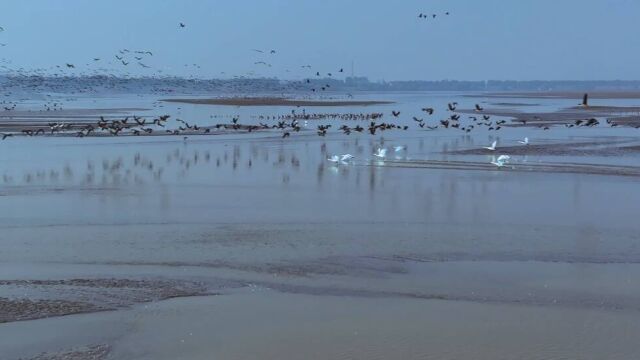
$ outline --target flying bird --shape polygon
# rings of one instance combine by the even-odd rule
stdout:
[[[525,137],[524,140],[521,140],[517,142],[524,145],[529,145],[529,141],[528,137]]]
[[[491,161],[491,164],[493,164],[497,166],[498,167],[502,167],[507,163],[510,158],[510,156],[506,155],[501,155],[496,159]]]
[[[383,148],[378,148],[374,154],[373,155],[379,158],[384,159],[386,157],[387,149]]]
[[[347,162],[356,157],[350,154],[343,154],[345,155],[341,155],[340,160],[343,162]]]
[[[491,151],[495,151],[496,149],[497,141],[495,141],[490,145],[492,146],[484,147],[483,148]]]

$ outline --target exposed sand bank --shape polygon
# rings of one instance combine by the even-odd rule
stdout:
[[[518,98],[541,99],[555,98],[560,99],[577,99],[581,100],[584,94],[588,93],[590,99],[640,99],[640,91],[586,91],[556,91],[520,92],[500,92],[481,94],[477,94],[465,95],[469,97],[496,98]]]
[[[387,104],[394,103],[390,101],[370,101],[330,100],[297,100],[272,97],[261,97],[259,98],[223,98],[201,99],[164,99],[161,101],[193,104],[216,105],[245,106],[322,106],[326,107],[337,106],[361,106]]]

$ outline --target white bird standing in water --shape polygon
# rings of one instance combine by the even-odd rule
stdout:
[[[484,147],[483,148],[491,151],[495,151],[496,150],[497,142],[498,141],[494,141],[491,145],[492,146]]]
[[[374,154],[373,155],[379,158],[384,159],[386,157],[387,149],[385,148],[378,148]]]
[[[506,155],[501,155],[496,159],[492,160],[491,163],[492,164],[496,165],[498,167],[502,167],[507,163],[510,158],[510,156]]]
[[[518,143],[525,145],[529,145],[529,141],[528,137],[525,137],[524,140],[519,140]]]

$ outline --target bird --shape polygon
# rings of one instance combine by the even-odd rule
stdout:
[[[345,162],[347,162],[352,159],[356,157],[350,154],[344,154],[340,156],[340,161]]]
[[[496,149],[497,141],[492,141],[494,142],[490,145],[492,146],[484,147],[483,148],[491,151],[495,151]]]
[[[75,68],[75,65],[68,63],[66,63],[67,68]]]
[[[186,25],[184,23],[180,22],[179,24],[180,28],[184,28]]]
[[[338,155],[334,155],[328,158],[326,159],[331,162],[336,163],[340,162],[340,157]]]
[[[475,110],[479,112],[484,110],[483,109],[479,104],[475,104]]]
[[[451,111],[455,111],[456,109],[457,104],[458,106],[457,102],[452,102],[454,103],[448,103],[448,109]]]
[[[434,109],[432,108],[422,108],[422,111],[424,111],[428,113],[430,115],[432,115],[434,113]]]
[[[383,158],[382,159],[386,157],[387,149],[383,148],[378,148],[374,154],[373,155],[379,158]]]
[[[496,159],[491,161],[491,164],[493,164],[497,166],[498,167],[502,167],[507,163],[510,158],[510,156],[506,155],[501,155]]]
[[[528,137],[525,137],[524,140],[521,140],[517,142],[524,145],[529,145],[529,141]]]
[[[401,145],[403,146],[395,146],[394,148],[394,152],[400,152],[406,150],[407,146],[405,145]]]
[[[398,117],[400,115],[400,111],[392,111],[392,115],[395,117]]]
[[[583,96],[582,104],[581,105],[585,107],[588,107],[588,93],[585,93]]]
[[[4,140],[9,137],[11,137],[14,135],[10,133],[0,133],[1,137],[2,135],[2,140]]]

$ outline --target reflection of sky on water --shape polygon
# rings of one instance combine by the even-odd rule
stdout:
[[[189,136],[186,142],[179,137],[57,138],[14,138],[0,144],[1,221],[3,225],[67,222],[92,223],[127,221],[215,221],[387,222],[391,224],[451,222],[465,224],[531,223],[536,224],[591,224],[595,227],[621,226],[636,229],[632,214],[640,197],[632,179],[585,175],[395,168],[388,167],[371,155],[381,146],[389,149],[388,160],[475,161],[488,164],[490,155],[460,156],[445,152],[486,146],[495,139],[501,144],[514,145],[526,135],[535,143],[564,141],[604,133],[608,135],[628,135],[629,129],[560,129],[543,132],[537,129],[505,129],[496,133],[483,130],[466,134],[454,130],[420,131],[414,126],[410,131],[392,130],[373,136],[366,134],[343,135],[335,132],[319,138],[312,129],[281,140],[279,131],[243,135]],[[194,123],[221,121],[209,115],[240,115],[243,123],[258,122],[257,115],[290,113],[290,108],[253,107],[249,108],[164,104],[164,108],[151,110],[156,116],[165,112]],[[399,100],[397,104],[371,107],[307,109],[307,112],[385,111],[385,121],[391,121],[389,111],[395,108],[403,113],[396,122],[412,124],[411,116],[425,117],[418,109],[430,105],[443,110],[452,97],[441,95],[403,94],[384,97]],[[512,158],[517,163],[549,161],[637,164],[637,156],[616,157],[563,157],[526,155]],[[100,102],[101,107],[124,106],[144,107],[144,99],[118,99]],[[328,162],[328,156],[351,153],[356,159],[346,164]],[[460,107],[470,107],[478,99],[458,97]],[[93,98],[76,101],[91,107]],[[406,151],[394,152],[393,146],[407,146]],[[440,110],[431,119],[448,116]],[[519,102],[541,101],[518,99]],[[377,99],[383,95],[368,95]]]

